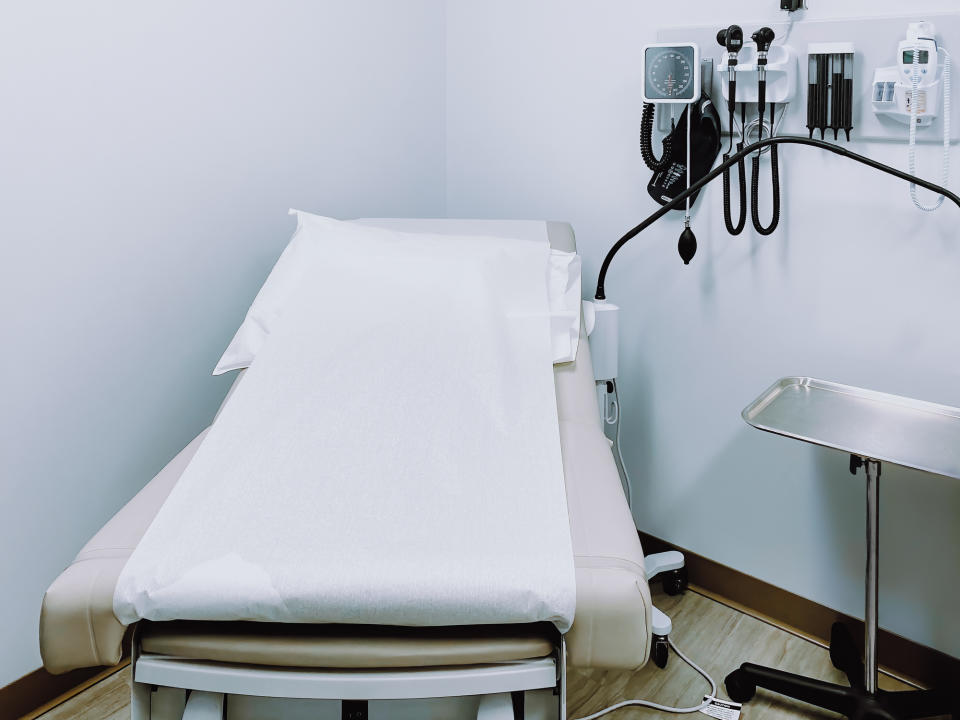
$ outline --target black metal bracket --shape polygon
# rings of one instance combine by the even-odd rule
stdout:
[[[512,707],[513,711],[513,716],[515,720],[522,720],[525,716],[525,695],[524,691],[513,691],[511,694]]]
[[[851,474],[856,475],[859,468],[863,466],[864,462],[863,458],[857,455],[851,454],[849,464],[849,469]]]
[[[850,454],[849,469],[851,474],[856,475],[858,470],[862,467],[864,467],[866,463],[873,462],[876,466],[876,475],[879,479],[881,472],[881,462],[877,460],[873,460],[869,458],[865,458],[857,455]]]

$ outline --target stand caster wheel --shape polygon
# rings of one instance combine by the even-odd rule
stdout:
[[[753,698],[756,692],[756,686],[744,677],[740,670],[736,670],[728,675],[725,680],[725,686],[727,694],[733,702],[742,703],[747,703]]]
[[[662,669],[666,667],[669,654],[669,645],[666,636],[654,635],[651,647],[651,659],[657,667]]]
[[[841,622],[832,624],[829,651],[831,662],[835,668],[849,675],[863,676],[863,664],[860,657],[860,653],[849,631]]]
[[[686,567],[682,567],[664,574],[663,577],[663,590],[669,596],[675,596],[680,594],[687,590],[688,586],[688,575]]]

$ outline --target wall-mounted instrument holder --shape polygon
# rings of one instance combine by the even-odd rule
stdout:
[[[790,102],[796,98],[798,86],[798,65],[797,54],[791,46],[775,44],[769,48],[766,69],[766,102],[780,104]],[[736,102],[755,103],[759,101],[757,63],[757,45],[751,41],[745,41],[736,67],[737,77]],[[728,67],[726,55],[722,55],[717,67],[724,101],[728,101],[726,79]]]
[[[838,43],[812,43],[808,45],[807,112],[807,127],[810,139],[818,129],[821,139],[826,139],[825,134],[828,129],[833,131],[833,139],[838,140],[842,129],[847,141],[851,140],[850,133],[853,127],[854,79],[855,49],[852,42]]]
[[[902,54],[894,55],[899,43],[903,41],[907,25],[925,20],[935,24],[937,44],[948,49],[960,47],[960,13],[923,13],[876,16],[865,19],[806,20],[798,12],[796,21],[791,23],[777,19],[778,11],[771,7],[769,13],[759,12],[754,16],[730,17],[729,21],[738,23],[745,29],[744,48],[740,53],[737,71],[737,103],[755,103],[756,72],[742,72],[754,63],[754,48],[749,38],[753,29],[767,25],[775,31],[776,38],[770,48],[767,95],[767,102],[777,102],[776,122],[778,134],[809,136],[805,88],[801,88],[807,76],[806,49],[812,43],[849,43],[854,44],[852,104],[849,121],[852,128],[851,142],[882,141],[904,144],[908,141],[904,124],[888,114],[874,112],[873,83],[875,69],[890,66],[893,61],[902,65]],[[721,74],[715,75],[713,99],[727,132],[727,104],[719,88],[726,86],[725,66],[721,64],[726,51],[716,43],[719,23],[708,25],[690,25],[659,28],[656,39],[662,42],[681,40],[699,43],[704,57],[712,55]],[[787,44],[797,52],[798,86],[792,99],[785,105],[777,98],[772,67],[777,60],[775,53]],[[941,102],[940,113],[916,133],[916,144],[941,144],[943,140],[943,115]],[[953,143],[960,141],[960,102],[951,106],[952,119],[950,137]]]

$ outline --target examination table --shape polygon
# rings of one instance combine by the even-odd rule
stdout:
[[[526,716],[565,716],[565,663],[581,667],[633,670],[645,664],[651,649],[651,604],[641,547],[611,450],[600,424],[588,343],[582,329],[576,361],[554,366],[561,446],[576,576],[576,613],[572,629],[562,638],[551,624],[417,628],[381,626],[192,621],[140,622],[134,629],[132,719],[170,717],[226,717],[224,696],[230,700],[230,716],[259,717],[254,710],[241,711],[233,696],[363,700],[453,697],[472,698],[473,712],[485,717],[521,717],[525,690],[528,697]],[[119,663],[126,629],[113,614],[114,587],[124,564],[205,437],[204,430],[94,536],[44,594],[40,625],[40,645],[45,667],[56,674],[82,667]],[[573,231],[567,223],[546,223],[550,242],[555,249],[575,250]],[[548,697],[546,714],[538,714],[528,696],[537,689]],[[345,718],[354,706],[345,701],[342,712]]]

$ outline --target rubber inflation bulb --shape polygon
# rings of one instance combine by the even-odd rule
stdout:
[[[678,242],[678,252],[685,265],[689,264],[696,252],[697,246],[696,236],[688,226],[683,231]]]

